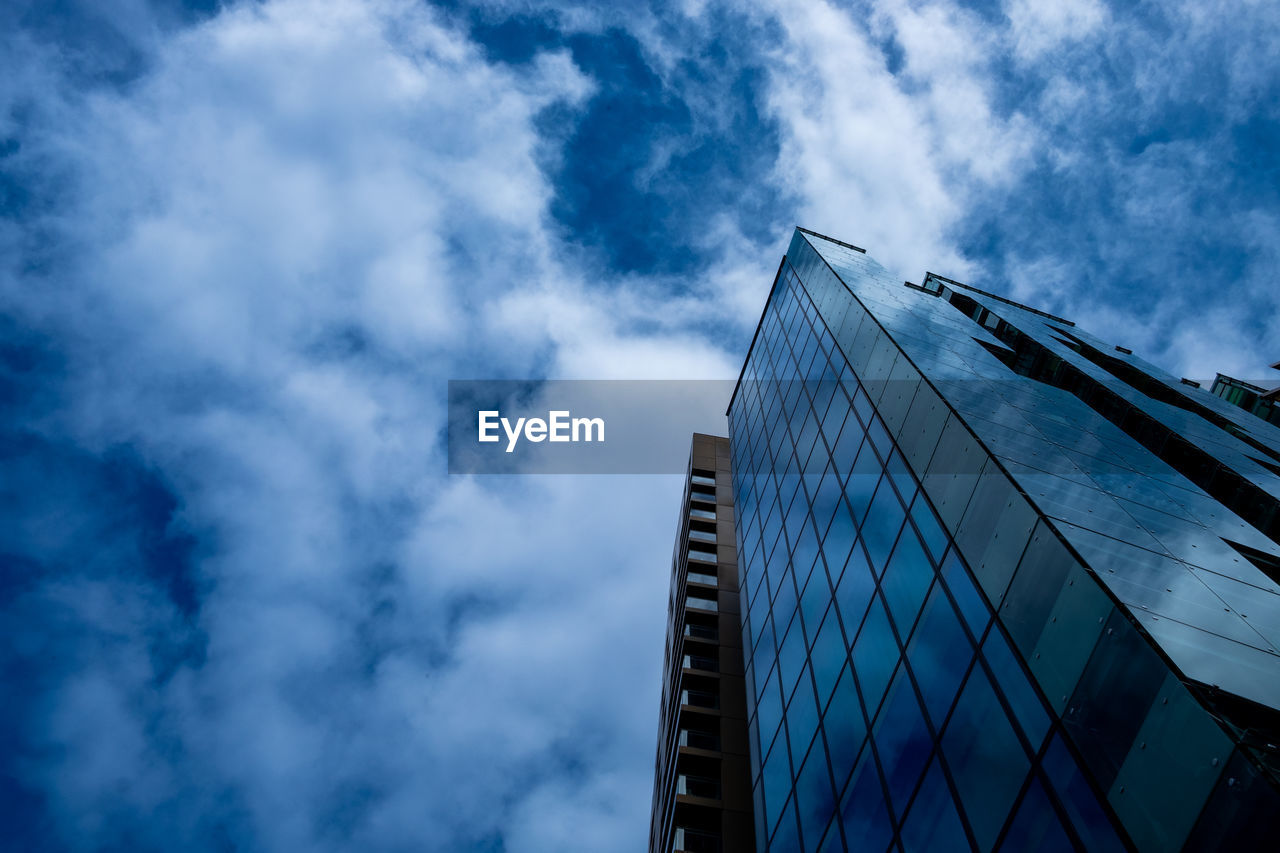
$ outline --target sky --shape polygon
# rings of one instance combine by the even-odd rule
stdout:
[[[312,0],[182,3],[177,0],[11,0],[0,9],[0,482],[0,846],[13,850],[372,851],[640,851],[646,845],[671,547],[681,483],[675,476],[447,476],[444,393],[448,379],[731,379],[736,375],[794,225],[852,242],[912,281],[929,270],[1067,317],[1181,376],[1268,378],[1280,335],[1280,6],[1264,1],[1108,4],[1100,0],[638,2],[622,4]]]

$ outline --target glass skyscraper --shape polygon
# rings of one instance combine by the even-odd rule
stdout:
[[[1280,428],[1053,316],[930,273],[919,285],[898,280],[856,247],[798,229],[780,269],[730,405],[730,447],[755,847],[768,851],[1126,850],[1273,850],[1280,842],[1280,757]]]

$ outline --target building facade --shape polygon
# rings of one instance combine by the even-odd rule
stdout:
[[[1218,373],[1211,387],[1210,392],[1224,399],[1230,403],[1280,427],[1280,387],[1268,389],[1261,386]],[[1280,362],[1271,367],[1280,370]]]
[[[746,694],[744,682],[730,453],[727,438],[694,434],[673,555],[666,645],[649,846],[650,853],[713,853],[754,848],[748,751]]]
[[[722,445],[716,444],[717,495],[734,494],[751,807],[757,851],[1274,850],[1280,835],[1280,546],[1280,429],[1055,317],[930,273],[920,285],[898,280],[858,248],[798,228],[778,274],[729,408],[732,490],[721,479]],[[672,698],[699,671],[668,660],[652,850],[670,851],[670,792],[674,736],[692,707]],[[691,584],[681,534],[673,584],[671,637],[685,630]],[[736,604],[718,573],[714,600],[727,611]],[[750,850],[724,838],[718,850]],[[733,626],[721,612],[718,638]]]

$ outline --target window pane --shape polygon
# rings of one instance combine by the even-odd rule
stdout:
[[[766,812],[763,799],[763,785],[757,784],[753,791],[756,847],[757,853],[763,853],[766,849],[768,836],[765,825]]]
[[[892,830],[879,778],[871,751],[865,750],[841,804],[841,817],[846,839],[855,839],[857,845],[852,849],[864,849],[870,851],[883,851],[892,837]]]
[[[852,657],[859,686],[868,714],[873,717],[898,662],[899,652],[883,606],[878,597],[874,601],[852,651]]]
[[[847,636],[851,638],[856,635],[863,620],[875,588],[875,581],[864,553],[860,546],[855,546],[838,586],[836,595],[839,611]]]
[[[907,466],[905,461],[900,453],[895,451],[887,458],[886,469],[904,501],[909,504],[914,495],[915,489],[915,483],[914,478]]]
[[[907,656],[921,691],[924,696],[925,707],[936,728],[941,727],[972,658],[972,647],[948,599],[940,588],[935,588],[925,608],[920,622],[907,650]]]
[[[800,853],[800,846],[795,816],[794,798],[788,801],[786,809],[776,829],[769,848],[770,853]]]
[[[833,578],[837,578],[848,557],[856,536],[856,528],[845,504],[841,502],[837,509],[823,544],[822,551],[831,570]]]
[[[1020,806],[1000,849],[1004,853],[1021,853],[1025,851],[1036,851],[1040,853],[1071,853],[1074,849],[1038,779],[1034,778]]]
[[[960,853],[971,849],[958,815],[954,801],[936,758],[931,764],[924,781],[911,806],[902,830],[902,840],[907,853]]]
[[[990,601],[1000,602],[1030,537],[1037,518],[1036,513],[1003,474],[992,473],[981,478],[971,502],[956,532],[956,543]]]
[[[869,443],[864,443],[845,485],[845,493],[855,521],[860,523],[870,504],[882,471],[880,463]]]
[[[845,849],[837,822],[834,819],[829,825],[828,830],[820,848],[820,853],[844,853]]]
[[[1126,849],[1117,836],[1110,820],[1086,778],[1065,745],[1060,734],[1055,734],[1045,754],[1043,766],[1052,786],[1065,808],[1074,828],[1081,838],[1087,850],[1102,853],[1117,853]]]
[[[1118,611],[1113,612],[1071,698],[1062,722],[1103,790],[1110,788],[1168,672],[1167,668],[1154,650]]]
[[[891,615],[901,637],[908,636],[934,576],[933,568],[917,536],[911,527],[907,526],[903,531],[886,568],[881,584]]]
[[[749,752],[751,760],[751,778],[753,783],[758,780],[760,774],[762,755],[760,738],[758,725],[754,722],[748,725],[748,730],[750,737],[750,743]]]
[[[790,565],[783,565],[778,572],[781,576],[780,581],[773,591],[773,603],[771,608],[776,624],[780,626],[788,624],[797,601],[797,592],[793,580],[793,571]],[[775,573],[775,569],[771,566],[770,571],[771,576]],[[784,556],[779,560],[785,560]]]
[[[823,724],[832,769],[837,786],[841,787],[852,769],[856,757],[865,739],[866,727],[855,689],[852,671],[846,667],[838,682],[826,711]]]
[[[948,543],[948,538],[922,493],[918,493],[911,507],[911,515],[930,553],[935,561],[941,560]]]
[[[847,651],[834,608],[829,608],[811,653],[811,664],[813,668],[820,704],[825,704],[847,659]]]
[[[816,731],[818,712],[813,695],[807,665],[787,708],[786,723],[789,736],[797,762],[806,751]]]
[[[815,743],[796,781],[796,798],[802,836],[807,849],[814,849],[834,811],[835,803],[822,742],[819,738]]]
[[[766,759],[762,776],[764,797],[766,809],[767,824],[771,828],[776,824],[791,787],[791,773],[785,733],[780,732]]]
[[[782,701],[775,668],[770,674],[764,685],[761,697],[756,712],[756,718],[760,737],[763,744],[767,747],[773,737],[782,717]]]
[[[1197,816],[1202,810],[1230,755],[1233,746],[1230,739],[1173,674],[1169,672],[1139,731],[1108,796],[1118,815],[1140,849],[1180,849]]]
[[[764,629],[762,636],[758,639],[753,658],[753,666],[757,675],[757,682],[762,684],[759,680],[760,673],[767,673],[773,665],[776,654],[774,642],[774,633],[772,627],[772,621],[768,618],[763,619]]]
[[[1008,814],[1029,767],[1029,761],[983,670],[975,667],[970,674],[943,737],[943,750],[962,800],[963,805],[980,847],[989,848]]]
[[[990,618],[990,613],[984,600],[969,576],[957,551],[952,548],[942,565],[942,575],[974,637],[981,638]]]
[[[796,579],[798,587],[802,586],[807,579],[807,572],[812,566],[819,549],[819,544],[811,518],[806,515],[804,524],[793,550],[792,561],[797,574]]]
[[[1040,529],[1033,538],[1001,610],[1002,621],[1055,711],[1063,712],[1102,630],[1104,621],[1113,608],[1110,600],[1097,584],[1060,545],[1050,539],[1051,533]]]
[[[820,534],[825,534],[838,504],[840,504],[841,487],[837,477],[829,466],[817,490],[813,503],[812,512]]]
[[[803,490],[797,490],[786,514],[784,526],[788,541],[793,544],[799,541],[800,535],[804,531],[808,517],[808,509],[807,500]]]
[[[1263,850],[1273,846],[1280,835],[1280,794],[1238,750],[1229,761],[1185,848],[1189,851],[1229,850],[1234,851]]]
[[[1047,712],[1008,644],[999,630],[993,629],[983,644],[983,652],[1001,689],[1012,708],[1017,719],[1033,750],[1038,750],[1048,730],[1050,720]]]
[[[801,607],[807,636],[810,644],[814,641],[822,618],[833,597],[821,557],[818,557],[801,597]]]
[[[887,458],[892,451],[893,447],[888,433],[884,425],[879,418],[871,418],[868,427],[868,435],[872,442],[876,447],[879,453],[882,458]]]
[[[893,490],[886,475],[882,479],[860,531],[872,565],[878,574],[882,571],[905,518],[905,512],[896,494]]]
[[[932,751],[933,741],[927,728],[913,689],[904,669],[900,668],[890,691],[883,710],[876,721],[874,738],[888,787],[890,802],[896,814],[902,813]]]
[[[864,433],[860,424],[856,418],[850,417],[845,422],[844,427],[833,450],[833,461],[839,473],[843,477],[851,470],[859,448],[863,440]]]

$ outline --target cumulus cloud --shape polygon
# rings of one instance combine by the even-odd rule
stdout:
[[[563,51],[545,51],[520,73],[489,63],[463,33],[418,3],[281,2],[234,5],[161,41],[128,85],[86,87],[64,73],[58,52],[23,41],[30,92],[6,97],[26,110],[10,169],[34,182],[56,174],[56,198],[5,229],[15,245],[42,233],[45,257],[12,258],[0,292],[11,315],[57,352],[56,409],[34,429],[49,448],[70,444],[98,457],[124,449],[174,503],[156,535],[191,539],[191,552],[165,569],[189,574],[198,593],[189,613],[139,572],[142,559],[127,546],[103,555],[92,579],[73,567],[47,572],[4,600],[7,611],[32,623],[62,613],[45,640],[58,662],[19,725],[36,759],[20,765],[21,785],[40,794],[65,847],[348,849],[576,848],[584,830],[600,849],[629,849],[646,820],[671,517],[679,486],[668,479],[506,482],[442,481],[443,381],[455,376],[555,373],[591,376],[676,374],[680,363],[703,363],[709,376],[731,370],[731,362],[638,286],[636,299],[601,300],[603,283],[570,266],[546,210],[552,197],[537,120],[545,109],[577,110],[594,88]],[[91,499],[44,508],[74,521],[98,512]],[[20,535],[9,548],[48,559],[49,548]],[[544,815],[551,802],[579,821]],[[654,321],[664,330],[656,337],[633,330]],[[156,642],[180,646],[158,660]]]
[[[1106,9],[1098,0],[1069,0],[1065,2],[1044,2],[1040,0],[1011,0],[1005,8],[1009,20],[1015,55],[1024,62],[1037,60],[1063,43],[1089,37],[1105,25]]]
[[[779,167],[786,182],[798,187],[804,202],[803,219],[811,228],[832,234],[841,234],[874,248],[886,262],[898,266],[928,258],[959,263],[953,250],[944,243],[943,231],[959,214],[959,203],[949,194],[917,104],[901,91],[867,36],[857,28],[849,15],[825,3],[804,14],[786,15],[786,39],[778,69],[773,71],[767,104],[784,128]]]
[[[1064,27],[1069,18],[1055,17],[1036,33],[1056,38],[1068,29],[1073,34],[1036,62],[1023,65],[1016,82],[1024,86],[1024,108],[1045,131],[1044,157],[1025,192],[983,216],[982,227],[1002,231],[1004,247],[993,263],[1029,302],[1041,299],[1105,337],[1116,337],[1172,371],[1203,378],[1221,370],[1258,377],[1269,360],[1265,342],[1274,336],[1280,312],[1274,297],[1275,257],[1263,244],[1275,238],[1275,199],[1270,192],[1259,193],[1277,118],[1277,78],[1243,57],[1276,54],[1280,15],[1261,4],[1241,4],[1234,16],[1208,15],[1190,3],[1155,9],[1102,10],[1098,25]],[[1020,38],[1018,20],[1012,9],[1012,37]]]
[[[0,715],[22,748],[0,756],[30,838],[82,849],[640,849],[647,816],[671,530],[679,484],[672,478],[445,478],[443,388],[447,378],[734,377],[793,223],[856,242],[909,278],[929,268],[1061,313],[1190,375],[1257,370],[1276,335],[1277,202],[1252,164],[1269,155],[1277,83],[1272,64],[1280,18],[1265,4],[1243,4],[1239,16],[1208,16],[1195,3],[1126,13],[1086,2],[1050,6],[1019,0],[986,17],[951,2],[831,4],[697,2],[615,11],[520,2],[446,13],[404,0],[278,0],[220,6],[201,20],[174,20],[136,4],[114,19],[85,14],[93,39],[72,50],[20,15],[6,32],[0,81],[0,287],[8,460],[0,607],[14,640],[0,662],[26,686]],[[611,269],[618,235],[669,254],[652,269]],[[492,39],[524,39],[515,51],[475,42],[477,19],[511,23]],[[611,221],[602,229],[564,209],[570,188]]]
[[[972,267],[954,241],[954,229],[966,211],[966,200],[993,187],[1012,184],[1026,167],[1036,136],[1020,115],[999,116],[992,104],[992,80],[988,65],[993,42],[982,21],[950,4],[911,5],[885,2],[866,10],[848,10],[828,4],[798,6],[781,4],[777,14],[786,34],[770,72],[767,104],[784,140],[778,166],[782,181],[798,190],[802,221],[822,232],[842,236],[870,249],[882,262],[913,278],[927,269],[947,269],[960,276]],[[901,67],[892,69],[886,41],[898,49]]]

